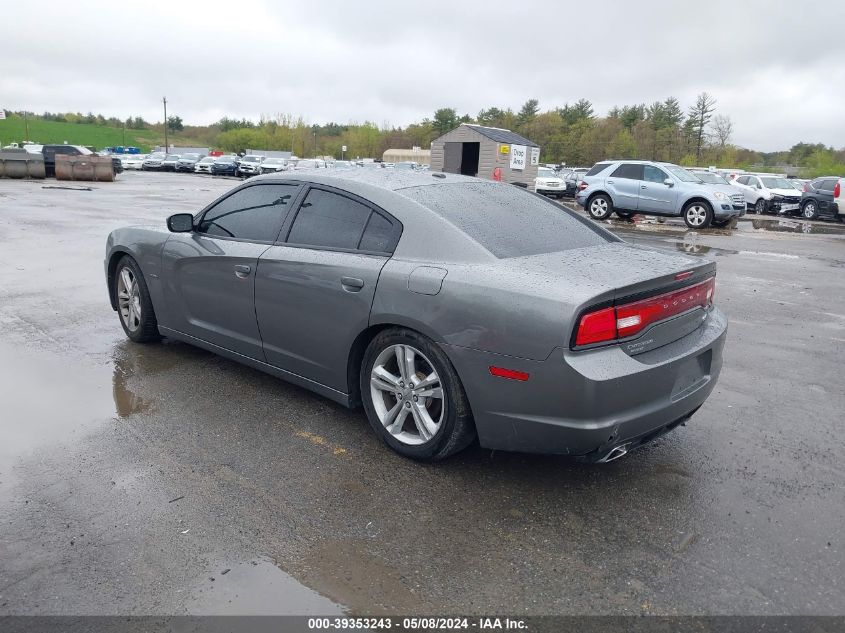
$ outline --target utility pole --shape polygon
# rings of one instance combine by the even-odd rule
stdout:
[[[29,142],[30,140],[29,136],[28,121],[28,114],[26,110],[24,110],[25,128],[25,135],[26,137],[25,142]]]
[[[164,124],[165,152],[166,154],[169,150],[168,137],[167,133],[168,129],[167,112],[166,105],[167,107],[167,101],[165,96],[162,100],[163,101],[164,111]]]
[[[125,152],[126,144],[126,140],[125,136],[126,132],[126,122],[124,119],[123,124],[123,144],[124,150]]]

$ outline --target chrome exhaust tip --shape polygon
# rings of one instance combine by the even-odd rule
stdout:
[[[609,451],[606,455],[597,461],[597,463],[607,463],[613,461],[622,457],[626,455],[628,451],[628,444],[624,444],[615,447]]]

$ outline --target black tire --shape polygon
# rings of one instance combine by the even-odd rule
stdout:
[[[814,220],[818,219],[819,215],[818,205],[815,200],[809,199],[802,204],[801,210],[801,214],[805,219]]]
[[[617,216],[623,219],[628,219],[632,218],[635,214],[635,212],[630,211],[616,210],[615,212]]]
[[[610,197],[605,194],[598,194],[588,199],[586,207],[589,216],[596,220],[603,220],[609,218],[614,211],[613,203]]]
[[[157,321],[146,282],[138,264],[131,256],[126,255],[121,258],[115,270],[113,288],[115,303],[118,307],[118,317],[127,337],[134,342],[139,343],[157,342],[161,337],[158,330]],[[123,269],[128,269],[137,283],[141,314],[138,326],[133,330],[128,326],[120,308],[120,280]]]
[[[384,443],[401,455],[415,460],[432,462],[441,460],[465,448],[475,439],[476,431],[468,401],[460,379],[448,358],[438,345],[426,337],[414,331],[403,328],[390,328],[380,333],[370,342],[363,356],[360,374],[361,399],[370,424]],[[443,409],[439,430],[428,440],[421,444],[411,445],[400,441],[382,424],[375,407],[370,385],[371,372],[378,357],[385,349],[396,345],[408,345],[421,352],[439,376],[443,395],[442,403]]]
[[[759,198],[756,202],[754,206],[754,210],[757,214],[761,215],[766,213],[767,207],[766,202],[763,198]]]
[[[685,224],[691,229],[696,230],[700,230],[708,228],[711,224],[713,220],[713,212],[712,208],[707,202],[694,200],[685,205],[682,213]]]

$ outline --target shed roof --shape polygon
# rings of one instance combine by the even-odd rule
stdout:
[[[498,143],[523,145],[533,147],[540,147],[537,144],[524,137],[509,130],[464,123],[463,125]]]

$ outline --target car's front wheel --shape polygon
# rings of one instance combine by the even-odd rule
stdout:
[[[160,339],[157,323],[152,303],[144,277],[136,261],[126,254],[119,262],[116,268],[114,283],[115,303],[121,324],[128,338],[134,342],[143,343],[156,341]]]
[[[705,229],[709,227],[713,218],[713,213],[712,209],[707,203],[698,201],[693,201],[684,208],[683,214],[684,220],[687,226],[692,229]]]
[[[801,209],[802,214],[804,218],[812,220],[818,219],[819,215],[818,206],[814,200],[807,200],[803,205]]]
[[[407,329],[391,328],[380,333],[372,340],[365,352],[360,373],[360,387],[363,404],[371,425],[383,441],[395,451],[406,457],[424,461],[435,461],[443,459],[469,445],[475,437],[475,429],[469,405],[460,380],[446,355],[434,342],[418,333]]]
[[[766,211],[766,202],[762,197],[756,201],[754,208],[756,213],[760,215],[764,214]]]
[[[589,200],[587,208],[589,214],[593,219],[600,220],[606,219],[614,212],[612,200],[605,194],[597,194]]]

